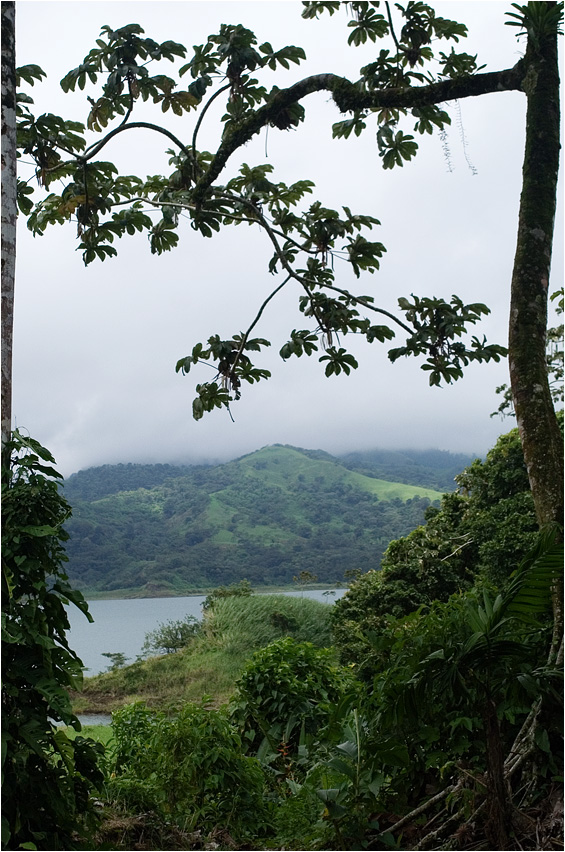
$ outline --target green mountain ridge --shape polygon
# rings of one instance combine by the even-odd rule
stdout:
[[[382,479],[353,470],[323,451],[308,451],[275,444],[222,465],[190,468],[167,465],[109,465],[80,472],[65,482],[65,495],[74,509],[68,524],[68,572],[72,582],[86,593],[112,593],[145,595],[178,594],[246,579],[255,585],[286,585],[303,569],[317,574],[320,582],[342,581],[345,570],[377,568],[388,543],[423,523],[425,509],[442,495],[437,489]]]

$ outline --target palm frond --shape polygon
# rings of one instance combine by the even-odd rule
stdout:
[[[560,540],[560,528],[555,524],[542,529],[536,545],[526,556],[518,568],[511,576],[509,585],[504,595],[503,609],[506,616],[516,618],[528,622],[535,621],[537,615],[550,611],[552,589],[563,572],[563,544]]]

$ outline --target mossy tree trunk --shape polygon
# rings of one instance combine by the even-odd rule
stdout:
[[[563,447],[549,388],[546,363],[546,339],[549,277],[552,251],[560,145],[559,140],[559,83],[556,35],[529,42],[526,57],[527,71],[523,83],[527,98],[526,140],[519,217],[517,246],[512,281],[509,332],[509,364],[512,390],[517,420],[527,468],[540,526],[563,519]]]
[[[539,525],[563,522],[563,446],[549,387],[546,362],[546,340],[550,268],[552,252],[560,146],[560,121],[557,37],[555,33],[530,39],[525,57],[527,70],[523,83],[527,99],[526,135],[522,190],[520,202],[517,244],[512,280],[509,331],[509,363],[512,392],[518,427]],[[562,580],[554,590],[554,632],[553,653],[557,652],[563,631]]]

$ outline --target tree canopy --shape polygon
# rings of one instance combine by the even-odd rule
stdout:
[[[513,394],[528,467],[537,467],[534,492],[540,522],[554,517],[562,501],[552,482],[561,457],[555,448],[558,434],[548,388],[540,397],[534,387],[545,387],[547,288],[553,233],[559,121],[555,39],[560,26],[562,5],[549,3],[516,6],[506,22],[528,38],[526,54],[511,68],[485,73],[477,57],[459,50],[467,29],[464,24],[441,17],[427,4],[395,5],[364,2],[351,5],[348,44],[383,43],[375,61],[361,68],[359,80],[351,81],[331,73],[311,75],[283,90],[268,77],[304,60],[304,51],[298,46],[275,48],[241,25],[225,25],[191,53],[178,41],[155,42],[135,23],[115,30],[105,24],[95,46],[61,82],[64,92],[94,87],[85,122],[67,121],[50,113],[34,117],[30,95],[19,96],[19,150],[35,163],[35,176],[47,194],[35,205],[30,182],[20,181],[19,203],[33,233],[43,234],[49,225],[74,221],[85,264],[115,256],[118,238],[146,231],[153,254],[174,249],[186,214],[192,227],[208,238],[228,224],[260,226],[274,251],[268,267],[276,282],[245,329],[226,339],[216,333],[177,361],[177,371],[187,373],[203,362],[214,366],[214,379],[197,382],[192,414],[197,419],[240,398],[244,383],[252,384],[270,377],[259,358],[269,339],[252,336],[268,303],[290,283],[299,287],[298,307],[307,327],[293,329],[279,352],[284,359],[317,353],[326,375],[349,374],[359,363],[346,346],[346,335],[363,335],[369,342],[396,343],[387,352],[392,361],[405,356],[419,357],[432,385],[459,380],[470,361],[499,360],[507,350],[467,331],[489,312],[486,305],[430,296],[400,295],[397,314],[380,307],[373,296],[342,287],[333,260],[343,258],[357,277],[376,272],[386,247],[370,234],[378,222],[372,212],[328,208],[321,199],[308,203],[314,187],[307,178],[290,184],[276,180],[271,164],[244,164],[236,176],[224,176],[230,157],[265,126],[284,132],[304,121],[306,97],[316,91],[327,91],[344,118],[333,125],[333,136],[346,138],[376,127],[378,157],[385,171],[404,166],[418,153],[417,136],[444,130],[451,118],[441,105],[447,101],[503,91],[524,91],[529,103],[519,246],[514,270],[510,358]],[[143,128],[162,136],[169,147],[171,173],[146,177],[122,174],[107,157],[117,136]],[[197,114],[188,138],[180,138],[160,121],[135,121],[135,109],[145,101],[162,113]],[[199,139],[212,103],[221,97],[225,104],[222,133],[215,152],[199,150]],[[311,19],[342,8],[331,3],[305,3],[303,16]],[[18,70],[18,81],[33,85],[45,75],[38,66],[28,65]],[[152,72],[156,63],[182,61],[176,76]],[[533,302],[524,296],[534,281],[538,294]],[[542,443],[552,448],[548,455],[535,449]],[[530,244],[528,235],[535,232],[545,236]],[[63,191],[52,191],[58,181],[63,181]],[[534,338],[537,356],[530,354]]]

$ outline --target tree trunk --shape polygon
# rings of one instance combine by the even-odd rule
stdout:
[[[508,833],[509,829],[509,801],[508,790],[504,772],[504,755],[495,701],[488,695],[483,712],[483,718],[485,726],[487,769],[487,822],[485,826],[485,832],[493,850],[505,850],[510,849]]]
[[[548,287],[552,249],[559,157],[559,81],[557,51],[557,36],[541,35],[536,41],[530,37],[525,59],[527,70],[523,83],[527,98],[526,139],[519,217],[517,246],[512,281],[509,333],[509,361],[511,385],[518,426],[539,525],[563,521],[563,447],[549,388],[546,363],[546,342]]]
[[[17,211],[16,190],[17,186],[16,165],[16,89],[15,62],[15,2],[1,2],[1,159],[2,179],[1,202],[1,288],[2,342],[1,379],[1,425],[2,447],[9,438],[11,431],[12,349],[14,293],[16,246],[16,229]]]

